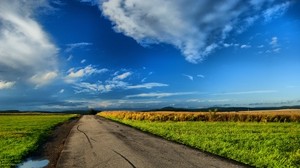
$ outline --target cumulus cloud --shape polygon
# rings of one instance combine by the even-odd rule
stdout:
[[[26,1],[12,0],[1,0],[0,3],[0,66],[2,71],[0,73],[0,79],[5,80],[12,80],[33,81],[34,84],[38,83],[35,79],[40,77],[41,74],[46,74],[57,70],[57,64],[56,57],[58,49],[51,41],[49,37],[40,24],[36,21],[35,17],[40,9],[48,9],[50,5],[47,0],[30,0]]]
[[[94,74],[99,74],[104,73],[108,71],[109,70],[105,68],[101,69],[98,69],[92,66],[93,65],[88,65],[88,66],[76,70],[75,68],[72,68],[68,70],[68,74],[65,78],[65,82],[70,83],[75,82],[80,79],[86,77],[90,76]]]
[[[8,89],[14,86],[15,84],[15,82],[9,81],[0,81],[0,90],[4,89]]]
[[[266,21],[282,15],[286,10],[290,4],[290,0],[283,1],[265,0],[253,0],[249,1],[237,0],[229,0],[219,1],[203,0],[199,1],[191,0],[154,0],[150,1],[130,0],[80,0],[83,2],[89,2],[94,5],[97,4],[102,11],[104,16],[112,21],[114,30],[132,38],[142,45],[146,45],[161,43],[165,43],[170,44],[178,48],[185,57],[188,62],[195,63],[201,61],[208,55],[215,51],[218,48],[223,47],[223,42],[230,34],[235,32],[240,33],[260,18],[264,18]]]

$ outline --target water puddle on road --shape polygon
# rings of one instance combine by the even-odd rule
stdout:
[[[27,159],[21,163],[17,165],[17,168],[41,168],[45,167],[49,164],[49,160],[45,159],[37,158],[29,158]]]

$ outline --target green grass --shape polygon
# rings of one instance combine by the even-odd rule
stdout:
[[[67,121],[71,118],[76,117],[76,115],[70,114],[67,115],[53,114],[0,114],[0,167],[13,167],[17,164],[22,161],[25,156],[37,149],[38,145],[46,138],[54,127],[60,123]]]
[[[169,140],[175,141],[209,152],[254,166],[259,167],[300,167],[300,123],[268,123],[246,122],[157,122],[130,120],[122,120],[118,119],[117,121],[127,124],[142,130],[148,132],[161,136]]]

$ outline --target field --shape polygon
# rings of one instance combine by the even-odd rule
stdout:
[[[237,122],[235,121],[246,122],[254,122],[252,121],[259,122],[300,122],[300,110],[289,109],[289,110],[266,111],[244,112],[136,112],[116,111],[112,113],[111,112],[105,113],[107,112],[103,112],[99,113],[103,116],[106,116],[121,119],[138,120],[161,121],[232,121]]]
[[[117,121],[160,136],[177,142],[228,158],[236,160],[257,167],[300,167],[300,128],[299,111],[290,111],[262,112],[218,113],[201,113],[153,112],[148,113],[136,112],[102,112],[97,114]]]
[[[41,142],[43,142],[52,129],[57,125],[68,120],[77,116],[72,114],[65,115],[61,114],[33,114],[0,114],[0,167],[14,167],[17,163],[21,162],[23,158],[31,152],[35,150]]]

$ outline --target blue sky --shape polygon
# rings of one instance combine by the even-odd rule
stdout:
[[[300,48],[300,2],[293,0],[228,0],[224,1],[166,0],[141,1],[137,0],[30,0],[25,1],[13,0],[1,0],[0,5],[0,109],[39,110],[61,110],[94,108],[101,109],[148,109],[169,106],[191,108],[198,108],[216,106],[242,106],[249,107],[299,105],[300,101]]]

